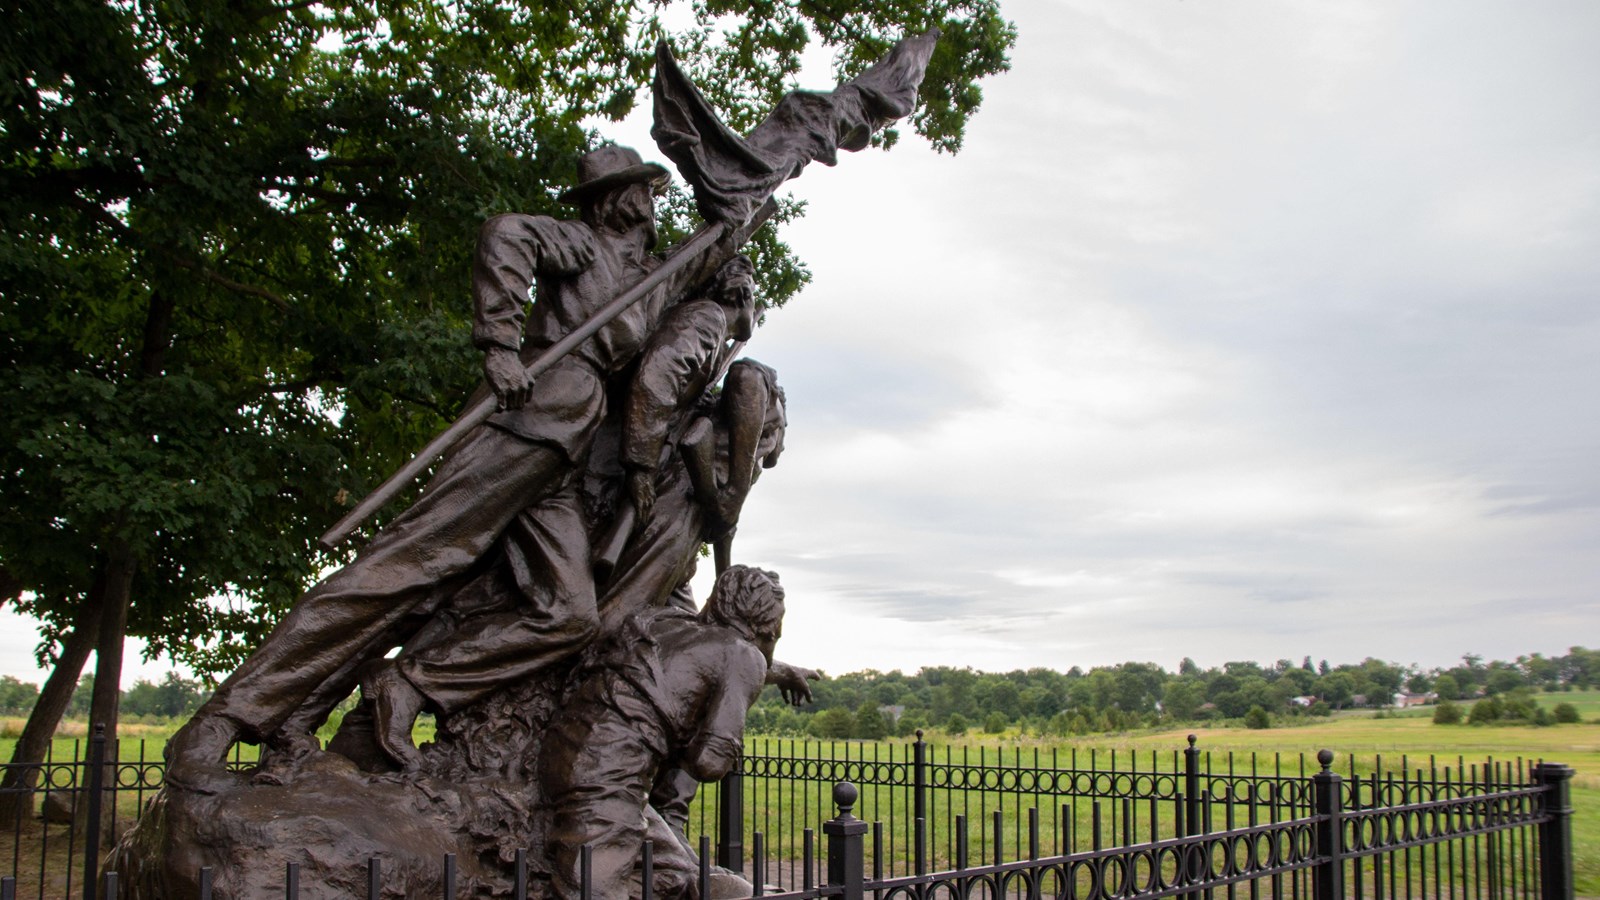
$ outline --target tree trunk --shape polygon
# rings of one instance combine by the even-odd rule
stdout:
[[[70,701],[90,652],[95,646],[104,594],[102,578],[94,584],[79,611],[71,631],[64,640],[62,651],[43,687],[13,752],[10,766],[0,780],[0,828],[11,828],[33,814],[33,789],[37,783],[40,765],[44,760],[52,738]]]
[[[11,571],[0,564],[0,606],[6,602],[17,600],[22,592],[23,586],[21,579],[13,575]]]
[[[95,677],[89,725],[91,741],[97,727],[104,725],[106,769],[104,775],[105,795],[102,799],[102,835],[110,835],[109,826],[114,817],[117,749],[117,733],[120,705],[122,662],[135,561],[126,541],[113,539],[104,570],[105,587],[97,636]],[[75,816],[75,827],[82,830],[88,824],[87,816]],[[87,791],[79,795],[86,801]]]
[[[120,683],[131,587],[135,564],[127,543],[114,539],[104,570],[105,589],[98,632],[94,689],[92,696],[90,722],[91,736],[96,725],[104,725],[108,749],[115,742],[120,705]]]

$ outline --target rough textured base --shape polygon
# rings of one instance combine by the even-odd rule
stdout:
[[[126,898],[198,898],[200,868],[213,869],[213,897],[220,899],[283,896],[287,864],[298,863],[301,898],[367,896],[370,858],[379,860],[383,897],[442,896],[443,859],[447,853],[457,854],[457,886],[462,896],[509,895],[511,884],[497,856],[470,832],[487,798],[491,807],[499,805],[486,786],[450,785],[427,776],[369,775],[334,753],[314,754],[286,785],[254,784],[242,778],[236,788],[208,795],[168,787],[158,794],[140,822],[116,845],[110,865],[120,872]]]
[[[458,896],[511,896],[517,850],[525,849],[532,896],[541,896],[547,878],[543,855],[545,822],[533,773],[540,734],[566,678],[540,685],[522,685],[505,690],[440,725],[438,741],[425,747],[422,772],[368,771],[387,767],[373,749],[352,753],[314,752],[292,763],[272,766],[270,778],[246,773],[215,794],[196,793],[171,784],[157,794],[146,813],[115,847],[108,865],[120,873],[124,897],[133,900],[198,898],[200,868],[211,867],[216,900],[241,900],[283,896],[287,864],[298,863],[301,898],[367,897],[370,858],[379,860],[383,898],[442,896],[444,855],[456,854]],[[343,734],[332,746],[361,749],[371,733]]]

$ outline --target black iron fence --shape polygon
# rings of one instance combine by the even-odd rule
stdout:
[[[1121,898],[1440,898],[1573,897],[1569,767],[1521,760],[1387,765],[1379,759],[1335,773],[1328,750],[1317,759],[1211,756],[1194,744],[1166,755],[933,747],[918,739],[903,745],[752,739],[738,771],[702,792],[691,815],[690,834],[700,849],[702,885],[709,885],[712,862],[748,876],[758,895],[799,900],[828,897],[910,900]],[[116,897],[117,873],[100,871],[102,850],[160,785],[163,767],[139,746],[127,761],[101,738],[28,772],[5,771],[0,801],[12,810],[10,852],[0,859],[0,897]],[[409,895],[455,897],[454,858],[440,859],[437,887]],[[381,858],[368,861],[369,897],[380,897],[386,882]],[[284,897],[298,897],[300,872],[292,865],[284,872]],[[519,863],[513,897],[527,895],[528,875]],[[211,874],[200,873],[203,897]]]
[[[1572,897],[1569,768],[1519,759],[1480,763],[1346,758],[1344,774],[1334,772],[1327,750],[1317,758],[1205,753],[1191,736],[1186,749],[1145,753],[930,746],[919,739],[902,745],[753,739],[740,768],[700,803],[699,832],[715,835],[718,863],[738,870],[745,855],[760,859],[765,882],[786,891],[820,880],[804,868],[806,825],[832,814],[831,792],[838,781],[858,785],[857,814],[864,820],[863,867],[877,895],[977,886],[1040,897],[1154,897],[1176,895],[1272,897]]]

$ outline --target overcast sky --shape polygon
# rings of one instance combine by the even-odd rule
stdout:
[[[1600,643],[1600,54],[1600,3],[1222,3],[1211,0],[1017,0],[1002,5],[1019,30],[1013,71],[991,80],[960,155],[938,156],[909,133],[895,150],[845,155],[834,170],[815,165],[791,186],[811,211],[786,237],[816,275],[812,286],[757,333],[748,354],[776,367],[790,399],[788,452],[751,495],[735,549],[736,560],[779,570],[791,598],[780,656],[837,672],[944,664],[992,670],[1118,663],[1294,659],[1449,664],[1468,651],[1494,659]],[[0,670],[33,678],[25,624],[11,618]],[[660,160],[636,123],[610,132]]]

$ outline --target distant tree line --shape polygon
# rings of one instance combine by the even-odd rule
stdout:
[[[786,706],[773,688],[764,693],[750,714],[747,727],[754,733],[811,737],[877,739],[937,728],[952,735],[976,732],[997,734],[1018,728],[1033,735],[1063,736],[1232,719],[1257,729],[1302,716],[1317,716],[1352,707],[1390,708],[1398,694],[1423,695],[1454,707],[1464,721],[1525,721],[1537,725],[1577,719],[1575,708],[1547,711],[1532,700],[1532,693],[1600,687],[1600,652],[1574,646],[1565,656],[1527,655],[1510,662],[1490,661],[1468,653],[1457,666],[1424,669],[1368,658],[1359,663],[1332,666],[1326,661],[1280,659],[1269,666],[1244,660],[1204,669],[1186,657],[1172,673],[1157,664],[1140,662],[1068,671],[1040,668],[990,674],[968,668],[926,667],[913,674],[870,670],[829,677],[813,686],[815,702],[797,710]],[[1464,713],[1456,701],[1485,698]]]
[[[1186,657],[1172,673],[1153,663],[1129,662],[1114,666],[1058,671],[1044,667],[993,674],[967,668],[927,667],[914,674],[869,670],[828,677],[813,685],[814,702],[798,710],[785,705],[774,688],[764,693],[749,715],[748,727],[754,734],[875,739],[935,729],[954,735],[971,732],[997,734],[1016,728],[1042,736],[1068,736],[1173,724],[1236,720],[1252,728],[1353,707],[1388,708],[1397,694],[1436,694],[1434,720],[1440,724],[1514,722],[1553,724],[1578,721],[1577,708],[1565,702],[1547,710],[1533,699],[1533,694],[1600,687],[1600,651],[1573,646],[1565,656],[1527,655],[1506,663],[1466,654],[1459,665],[1424,670],[1368,658],[1357,664],[1280,660],[1269,666],[1243,660],[1205,669]],[[122,693],[122,711],[133,716],[176,718],[190,714],[207,695],[203,684],[170,671],[159,684],[141,679]],[[37,686],[8,675],[0,678],[0,715],[26,716],[39,695]],[[87,718],[94,676],[82,677],[66,711],[69,719]]]
[[[159,684],[141,678],[131,687],[121,692],[121,713],[125,716],[164,718],[184,717],[193,712],[208,694],[202,682],[184,678],[174,671],[167,673]],[[0,676],[0,716],[27,716],[40,695],[38,686],[10,676]],[[89,716],[94,683],[94,675],[85,675],[80,680],[67,706],[66,718],[85,721]]]

